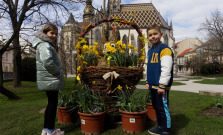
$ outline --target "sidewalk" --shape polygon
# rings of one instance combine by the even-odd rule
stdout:
[[[181,82],[187,84],[185,85],[173,86],[172,85],[171,90],[182,91],[190,92],[199,93],[199,91],[206,91],[215,92],[219,92],[223,93],[223,85],[214,85],[208,84],[192,83],[195,81],[199,81],[197,80],[191,80],[187,81],[178,81],[176,82]],[[145,89],[145,85],[136,85],[136,88],[141,89]]]

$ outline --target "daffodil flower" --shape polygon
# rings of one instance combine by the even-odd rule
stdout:
[[[122,86],[118,85],[117,89],[122,90]]]

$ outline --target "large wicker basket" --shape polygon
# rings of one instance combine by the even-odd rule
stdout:
[[[143,76],[143,70],[144,60],[142,60],[138,63],[137,67],[127,67],[107,66],[96,66],[86,67],[81,58],[80,56],[79,58],[79,65],[81,66],[81,70],[79,73],[82,83],[84,83],[88,85],[91,90],[103,92],[108,92],[115,89],[118,85],[131,87],[133,90],[135,86],[138,82]],[[101,20],[92,24],[89,24],[81,34],[80,38],[84,38],[85,34],[90,31],[96,26],[104,22],[116,22],[133,27],[137,32],[140,40],[140,48],[142,49],[144,46],[144,38],[142,34],[142,32],[136,24],[128,20],[123,19],[115,17],[116,18],[109,18]],[[114,100],[112,96],[106,96],[107,104],[109,104],[109,109],[116,109],[117,111],[117,108],[112,108],[112,104],[114,104],[115,98]],[[110,78],[104,79],[103,76],[107,73],[109,73],[114,71],[117,76],[118,73],[118,77],[116,79],[112,74]],[[76,51],[80,53],[77,55],[81,55],[81,49]]]
[[[118,86],[119,85],[123,86],[126,85],[129,87],[134,87],[137,83],[143,76],[143,68],[137,68],[119,67],[88,67],[84,68],[80,74],[81,74],[82,81],[86,84],[92,89],[97,90],[112,90]],[[103,77],[103,75],[109,72],[113,72],[114,70],[119,76],[117,79],[113,78],[111,83],[110,79],[111,80],[110,78],[106,80]],[[110,83],[112,85],[109,87]]]

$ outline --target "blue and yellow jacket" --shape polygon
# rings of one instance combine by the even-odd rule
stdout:
[[[147,73],[147,78],[146,80],[149,85],[149,88],[157,90],[159,88],[169,90],[172,84],[173,80],[173,58],[174,58],[172,50],[165,44],[162,43],[157,46],[151,48],[148,52],[148,56]]]

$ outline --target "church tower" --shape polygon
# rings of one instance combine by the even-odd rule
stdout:
[[[92,6],[92,0],[87,0],[86,3],[86,7],[84,9],[83,21],[85,22],[89,22],[92,21],[94,14],[94,8]]]
[[[63,66],[63,70],[65,73],[66,74],[74,74],[75,72],[75,61],[74,57],[75,53],[74,51],[74,47],[76,44],[78,40],[78,39],[76,35],[77,33],[78,35],[81,31],[78,25],[78,22],[75,21],[73,16],[74,15],[70,14],[69,18],[66,23],[62,26],[60,36],[60,52],[61,61]]]
[[[120,12],[121,7],[120,9],[121,0],[108,0],[108,5],[109,13],[115,13]]]

